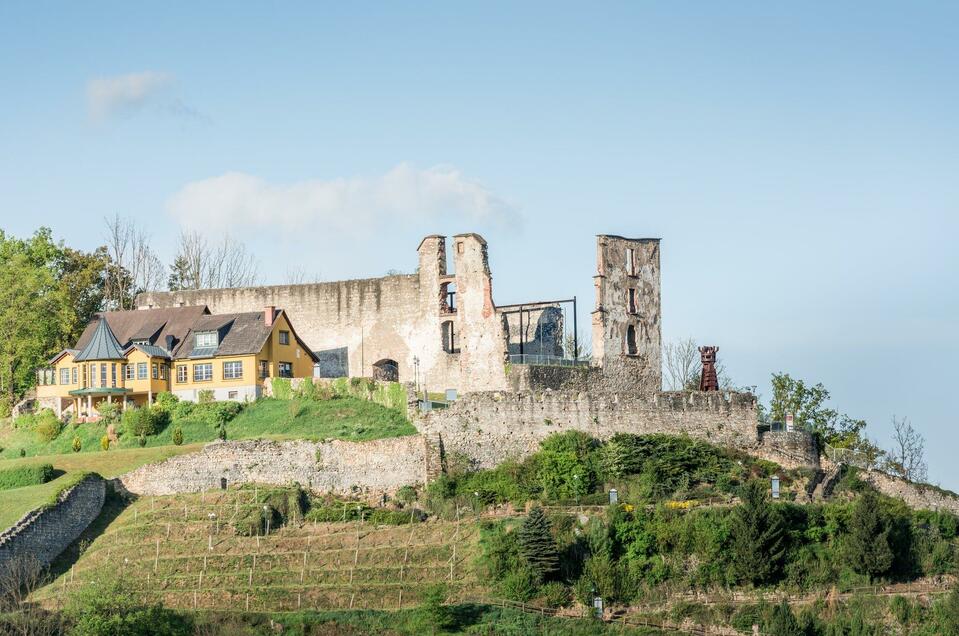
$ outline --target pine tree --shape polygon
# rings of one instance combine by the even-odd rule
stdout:
[[[875,578],[888,572],[893,564],[894,556],[890,543],[891,524],[881,509],[877,494],[873,490],[868,490],[860,496],[853,509],[850,520],[850,529],[847,547],[847,558],[850,566],[857,572]]]
[[[783,599],[780,604],[774,607],[772,613],[769,623],[765,627],[765,631],[776,636],[803,636],[805,630],[801,628],[799,622],[785,599]]]
[[[539,581],[545,580],[551,575],[558,571],[559,561],[557,549],[550,532],[550,523],[541,507],[537,507],[532,509],[524,522],[518,531],[518,541],[521,555],[525,560]]]
[[[190,272],[189,264],[186,258],[182,255],[178,255],[170,266],[171,272],[168,279],[168,287],[170,291],[176,291],[193,288]]]
[[[733,513],[731,533],[732,538],[733,568],[739,580],[759,584],[768,581],[779,573],[786,547],[786,535],[781,514],[770,504],[763,481],[754,481],[746,484],[743,489],[742,502]]]

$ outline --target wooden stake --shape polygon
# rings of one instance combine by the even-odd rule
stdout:
[[[159,547],[160,541],[158,538],[156,541],[156,549],[155,558],[154,569],[154,573],[157,572],[158,567],[159,551]]]

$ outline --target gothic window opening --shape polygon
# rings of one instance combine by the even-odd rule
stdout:
[[[458,337],[455,328],[455,321],[450,320],[442,322],[442,345],[445,352],[452,354],[460,353]]]

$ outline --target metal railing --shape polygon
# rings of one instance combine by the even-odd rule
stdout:
[[[879,457],[878,455],[851,449],[833,447],[829,443],[824,443],[824,453],[829,460],[836,464],[844,464],[854,466],[866,470],[870,470],[878,468],[879,464]]]
[[[509,354],[509,362],[512,364],[546,366],[562,366],[566,367],[583,366],[588,366],[591,360],[584,358],[575,359],[561,356],[556,356],[537,354]]]

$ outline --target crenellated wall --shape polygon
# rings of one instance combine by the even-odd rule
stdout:
[[[733,393],[667,392],[650,395],[545,390],[513,392],[476,392],[463,397],[446,409],[431,411],[413,422],[430,440],[441,440],[445,453],[456,452],[471,458],[477,467],[492,467],[506,459],[522,457],[536,451],[540,442],[552,433],[574,430],[584,431],[602,440],[618,433],[648,434],[653,433],[684,434],[716,444],[752,452],[758,451],[756,400],[753,395]]]
[[[97,475],[89,475],[72,487],[62,492],[54,504],[33,510],[0,535],[0,576],[2,576],[6,565],[13,559],[20,557],[35,559],[43,566],[47,565],[69,546],[100,513],[105,499],[105,482]]]

